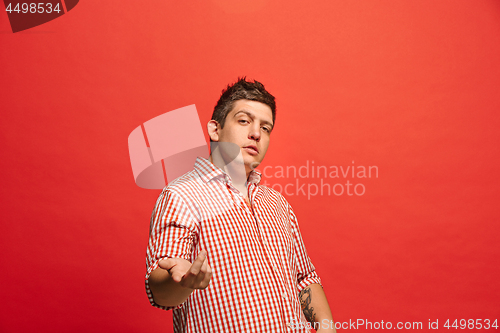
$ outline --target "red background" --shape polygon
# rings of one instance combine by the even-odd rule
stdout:
[[[321,277],[336,320],[421,321],[426,329],[428,320],[465,319],[500,319],[499,209],[500,1],[421,1],[264,1],[84,1],[63,17],[27,31],[13,34],[2,6],[0,17],[1,201],[1,217],[0,332],[143,332],[153,329],[171,333],[171,314],[149,306],[144,289],[145,257],[150,215],[159,191],[141,189],[134,184],[126,139],[133,129],[156,115],[195,103],[204,127],[224,86],[242,75],[261,80],[277,98],[278,115],[265,165],[301,165],[314,160],[316,165],[378,165],[379,177],[364,181],[366,192],[363,196],[288,196],[297,214],[308,251]]]

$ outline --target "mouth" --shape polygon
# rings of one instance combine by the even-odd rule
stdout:
[[[250,146],[246,146],[242,148],[245,149],[249,154],[253,155],[257,155],[259,152],[256,146],[252,145],[248,145]]]

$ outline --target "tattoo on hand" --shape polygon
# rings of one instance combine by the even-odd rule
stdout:
[[[301,307],[306,318],[309,322],[314,323],[316,320],[316,313],[314,312],[314,308],[310,306],[311,302],[312,295],[311,290],[308,286],[301,291],[299,296],[301,304]]]

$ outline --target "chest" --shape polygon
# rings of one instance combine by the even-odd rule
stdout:
[[[248,197],[241,196],[236,193],[223,192],[213,196],[204,204],[199,209],[200,224],[199,237],[200,244],[213,256],[222,260],[248,261],[250,257],[280,257],[288,260],[293,250],[293,231],[290,214],[286,206],[274,198],[266,196],[256,190],[250,189]]]

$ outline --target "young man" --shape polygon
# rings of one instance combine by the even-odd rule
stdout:
[[[305,249],[294,212],[289,204],[278,191],[259,185],[261,174],[255,168],[261,163],[267,151],[276,116],[275,98],[258,81],[248,82],[243,78],[224,91],[207,126],[211,142],[211,154],[208,160],[198,156],[193,170],[171,182],[160,194],[153,212],[147,258],[146,290],[151,304],[166,310],[173,309],[174,332],[309,332],[312,325],[320,332],[335,332],[330,309],[318,277]]]

